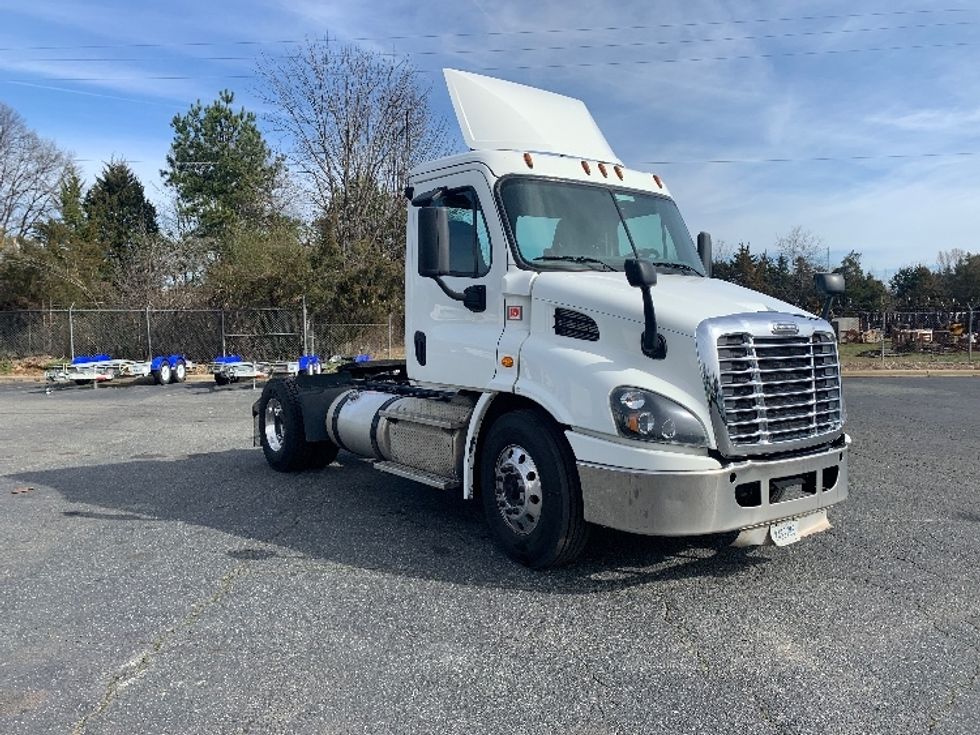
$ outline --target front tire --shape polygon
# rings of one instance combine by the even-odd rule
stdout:
[[[541,569],[569,564],[577,558],[587,542],[588,526],[584,519],[580,485],[573,455],[564,437],[551,419],[533,410],[518,410],[499,417],[493,424],[484,440],[480,456],[480,484],[486,520],[498,546],[511,558],[531,568]]]
[[[268,463],[274,469],[281,472],[292,472],[307,469],[324,467],[336,458],[339,449],[331,441],[311,442],[306,441],[298,388],[293,378],[267,382],[259,403],[259,432],[262,448]]]
[[[171,367],[168,361],[164,359],[156,370],[151,371],[155,383],[159,385],[166,385],[171,381],[172,373]]]

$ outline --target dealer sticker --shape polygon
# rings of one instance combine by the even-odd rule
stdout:
[[[770,535],[774,544],[778,546],[785,546],[796,542],[800,540],[799,525],[798,520],[794,519],[770,525]]]

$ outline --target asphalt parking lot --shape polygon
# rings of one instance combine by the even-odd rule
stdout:
[[[348,455],[324,471],[288,476],[273,473],[252,443],[249,408],[258,391],[201,384],[70,389],[46,395],[34,385],[0,385],[0,733],[705,733],[977,733],[980,726],[980,383],[972,378],[853,379],[846,386],[852,447],[850,499],[831,514],[834,529],[787,548],[730,549],[722,537],[664,541],[601,531],[578,566],[539,574],[517,567],[492,548],[477,504],[380,473]]]

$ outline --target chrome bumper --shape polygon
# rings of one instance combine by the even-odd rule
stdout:
[[[639,534],[670,536],[696,535],[744,529],[802,516],[824,509],[845,499],[847,495],[847,446],[841,446],[799,457],[769,461],[756,459],[739,462],[718,469],[703,471],[648,472],[605,466],[587,462],[578,462],[586,520],[604,526]]]

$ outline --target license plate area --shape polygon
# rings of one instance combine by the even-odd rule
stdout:
[[[771,539],[776,546],[786,546],[800,540],[800,525],[798,519],[793,519],[773,524],[769,527],[769,534]]]

